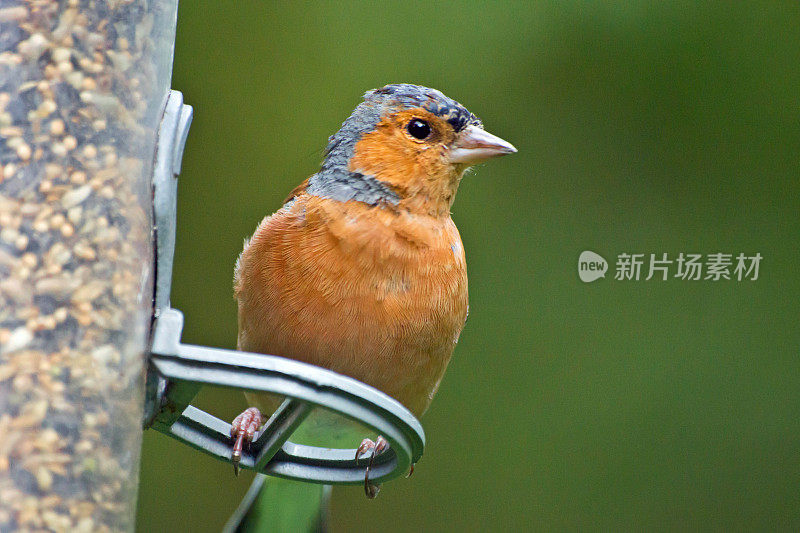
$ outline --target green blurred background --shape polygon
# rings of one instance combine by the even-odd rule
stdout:
[[[377,500],[367,502],[358,486],[334,490],[332,531],[368,530],[399,531],[546,529],[797,529],[800,524],[800,250],[800,3],[591,2],[355,3],[193,2],[180,6],[173,84],[196,110],[180,178],[178,235],[173,304],[186,314],[185,342],[234,348],[237,322],[230,280],[236,255],[261,218],[279,208],[288,191],[318,169],[326,141],[359,102],[364,91],[391,82],[411,82],[439,88],[482,118],[488,130],[514,143],[520,153],[485,164],[462,182],[453,215],[465,243],[470,275],[470,317],[436,400],[423,420],[429,444],[413,478],[388,483]],[[144,440],[138,514],[139,530],[218,531],[245,492],[253,475],[234,478],[231,468],[149,430]],[[612,275],[587,285],[577,277],[577,257],[589,248],[613,263],[618,253],[762,253],[758,281],[615,281]],[[226,419],[246,407],[241,395],[205,389],[196,402]]]

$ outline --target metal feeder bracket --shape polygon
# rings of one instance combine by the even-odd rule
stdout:
[[[271,392],[286,398],[242,456],[240,467],[290,479],[325,484],[361,484],[364,479],[364,457],[357,463],[354,449],[333,449],[296,444],[287,440],[314,408],[326,409],[358,421],[386,438],[391,446],[375,458],[369,477],[376,484],[402,475],[422,456],[425,439],[421,424],[405,407],[385,394],[356,380],[316,366],[276,356],[191,345],[180,343],[184,316],[169,305],[176,222],[177,177],[193,109],[184,103],[181,92],[170,91],[159,130],[153,180],[156,247],[155,312],[147,377],[144,424],[223,461],[230,462],[232,447],[230,424],[190,405],[200,387],[207,384],[249,391]]]

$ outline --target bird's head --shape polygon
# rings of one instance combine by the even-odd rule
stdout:
[[[460,104],[434,89],[408,84],[393,84],[369,91],[364,96],[364,100],[329,140],[321,171],[309,179],[308,193],[342,201],[355,200],[374,205],[392,205],[437,216],[448,213],[464,170],[471,165],[490,158],[516,152],[511,144],[485,131],[480,120]]]

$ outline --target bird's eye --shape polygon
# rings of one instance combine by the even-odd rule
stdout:
[[[420,119],[415,118],[410,121],[407,126],[407,130],[411,136],[417,139],[422,140],[426,139],[431,133],[431,128],[429,124],[425,121]]]

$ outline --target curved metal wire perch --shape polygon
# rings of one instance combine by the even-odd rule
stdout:
[[[232,449],[230,424],[190,405],[200,386],[207,384],[244,390],[270,392],[286,398],[242,457],[240,466],[266,474],[297,480],[326,484],[361,484],[364,479],[364,459],[355,461],[355,449],[332,449],[295,444],[288,440],[314,408],[326,409],[355,420],[384,436],[391,446],[374,459],[370,480],[379,483],[402,475],[422,456],[425,439],[423,429],[415,417],[398,402],[381,392],[356,380],[319,367],[280,357],[184,344],[180,342],[183,324],[182,313],[169,307],[169,298],[174,251],[177,180],[182,152],[191,119],[191,107],[184,105],[180,92],[172,91],[168,99],[160,131],[154,178],[154,208],[157,242],[156,312],[154,319],[144,424],[221,460],[230,461]]]

